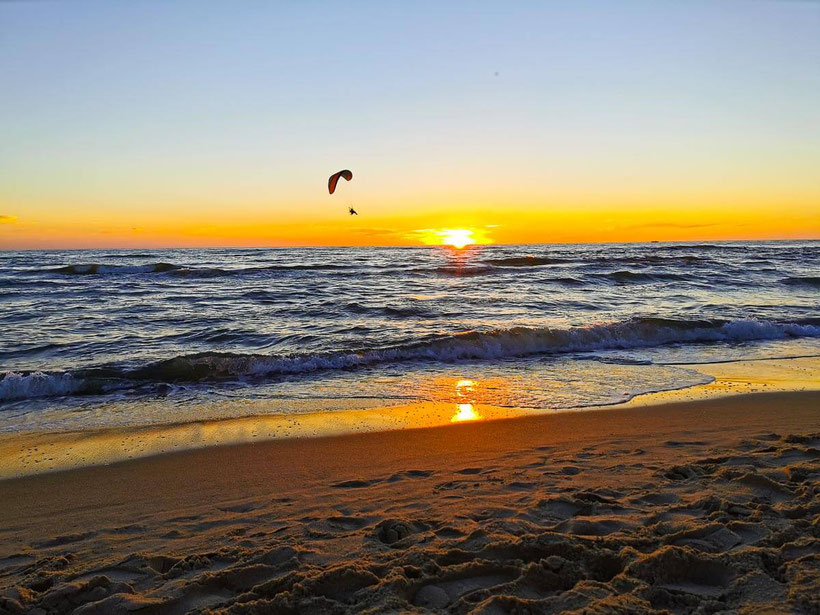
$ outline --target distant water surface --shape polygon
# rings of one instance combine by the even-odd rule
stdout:
[[[259,413],[309,412],[312,399],[322,399],[323,408],[343,410],[377,403],[437,400],[535,408],[569,408],[620,402],[640,393],[691,386],[709,380],[686,364],[820,354],[820,241],[601,245],[488,246],[467,248],[361,248],[43,251],[0,252],[0,432],[167,423]]]

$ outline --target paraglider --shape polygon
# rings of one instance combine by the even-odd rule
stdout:
[[[329,194],[334,194],[339,178],[343,178],[348,181],[351,181],[353,176],[351,170],[342,170],[330,176],[328,182],[328,186]]]
[[[343,178],[347,181],[351,181],[353,176],[351,170],[342,170],[331,175],[328,180],[328,190],[331,195],[335,192],[339,179]],[[354,210],[352,206],[349,206],[349,215],[358,215],[358,213]]]

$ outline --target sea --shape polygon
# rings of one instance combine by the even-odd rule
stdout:
[[[549,411],[618,404],[647,393],[695,386],[712,380],[695,367],[702,363],[820,355],[820,241],[774,241],[622,244],[389,247],[36,251],[0,251],[0,433],[97,429],[179,423],[268,414],[338,412],[432,401],[459,401],[468,389],[477,404]]]

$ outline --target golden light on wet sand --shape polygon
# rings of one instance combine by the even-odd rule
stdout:
[[[478,420],[482,418],[478,413],[472,404],[468,403],[456,404],[457,410],[456,414],[451,418],[451,423]]]

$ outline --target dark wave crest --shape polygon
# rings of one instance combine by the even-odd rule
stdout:
[[[93,263],[87,264],[74,264],[41,270],[45,273],[64,275],[100,275],[123,274],[168,274],[180,276],[207,277],[228,276],[267,271],[283,271],[338,270],[355,268],[351,265],[337,264],[296,264],[266,265],[233,269],[207,267],[187,266],[164,262],[159,262],[140,265],[122,265]]]
[[[181,267],[170,263],[160,262],[142,265],[108,265],[92,263],[93,264],[76,264],[68,265],[46,270],[47,273],[53,273],[65,275],[98,275],[122,273],[164,273],[181,269]]]
[[[689,280],[687,276],[680,274],[655,272],[651,273],[636,272],[628,270],[620,270],[611,273],[601,274],[591,274],[597,277],[602,277],[621,284],[626,283],[638,282],[643,283],[666,281]]]
[[[487,259],[482,262],[499,267],[525,267],[538,266],[571,262],[566,259],[551,257],[545,257],[525,256],[523,257],[514,257],[494,259]]]
[[[792,286],[803,286],[815,288],[820,288],[820,277],[814,276],[791,276],[781,279],[782,284]]]

